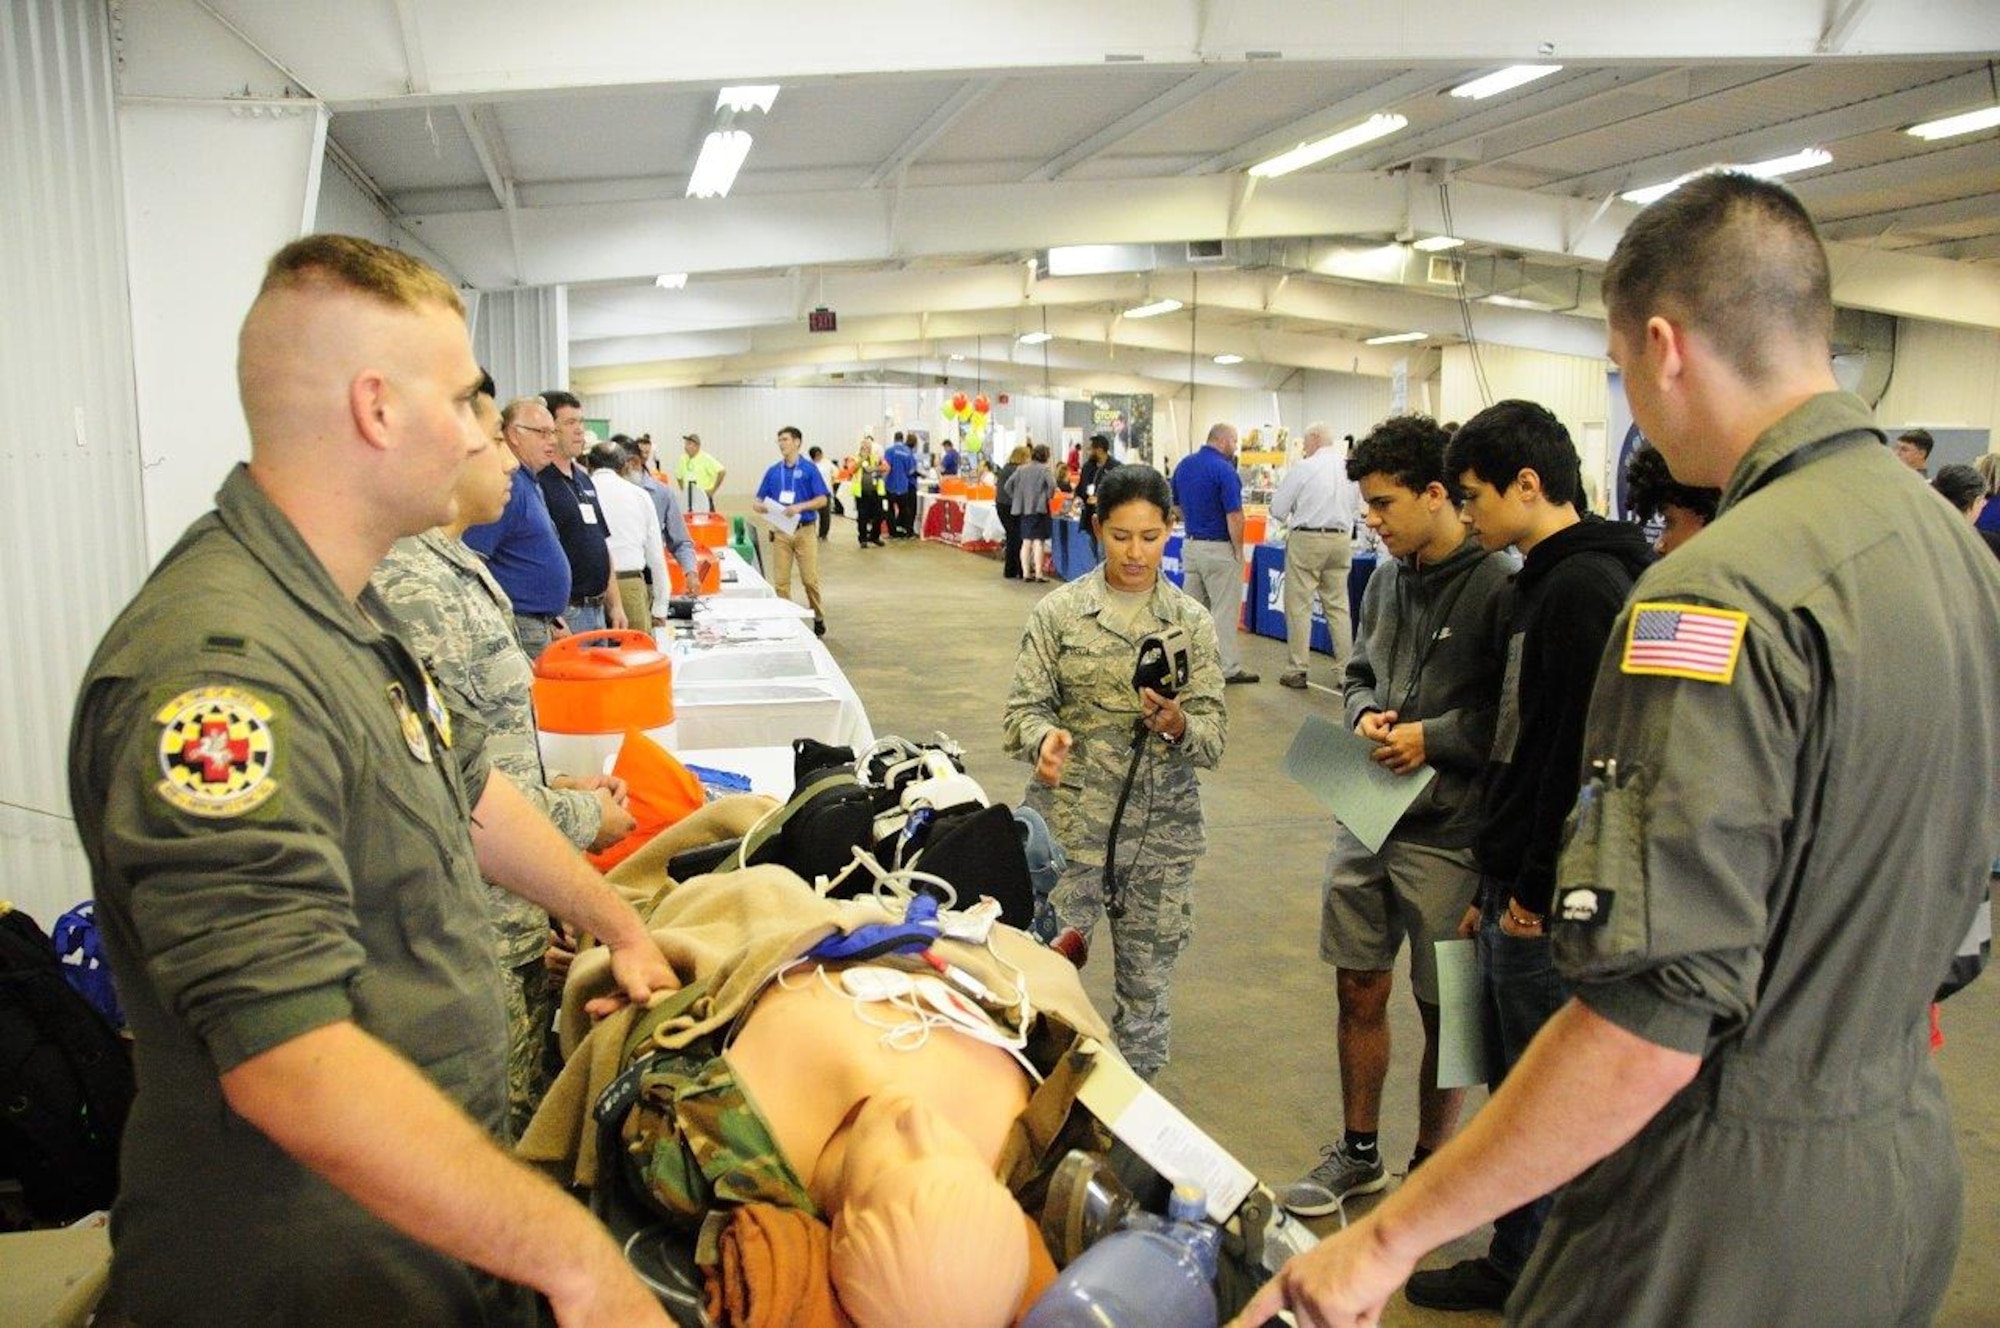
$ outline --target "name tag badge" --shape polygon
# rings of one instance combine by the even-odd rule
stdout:
[[[593,525],[598,524],[598,517],[595,507],[587,502],[579,502],[579,508],[584,524]]]
[[[778,501],[784,505],[791,505],[795,500],[795,491],[790,489],[780,490],[778,497]]]

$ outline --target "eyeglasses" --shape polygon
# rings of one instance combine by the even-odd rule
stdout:
[[[530,433],[546,439],[556,437],[559,431],[552,427],[536,427],[518,423],[509,425],[506,427]]]

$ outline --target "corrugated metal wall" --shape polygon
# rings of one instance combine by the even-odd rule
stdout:
[[[1391,387],[1389,379],[1312,370],[1306,374],[1304,386],[1304,424],[1320,422],[1328,425],[1337,439],[1348,434],[1360,438],[1390,414],[1391,407]],[[1421,407],[1413,382],[1411,407]]]
[[[564,385],[569,381],[567,289],[559,286],[483,292],[474,313],[473,348],[478,359],[493,376],[503,401]]]
[[[850,454],[864,431],[872,431],[883,446],[897,428],[926,429],[935,439],[943,430],[941,389],[857,384],[851,387],[712,387],[644,389],[584,396],[585,415],[609,419],[614,430],[631,434],[651,433],[664,460],[676,457],[681,436],[692,431],[731,472],[723,491],[724,501],[749,493],[764,468],[776,459],[775,432],[788,424],[801,430],[807,446],[820,445],[835,457]],[[1058,445],[1061,435],[1061,403],[1054,398],[1013,396],[1006,406],[994,405],[994,426],[1025,431],[1037,441]]]
[[[1922,424],[1990,429],[1996,446],[2000,448],[2000,333],[1912,319],[1900,319],[1893,376],[1877,409],[1878,419],[1893,427]]]
[[[121,182],[106,7],[69,0],[11,0],[0,9],[0,290],[8,292],[11,317],[0,322],[0,399],[7,401],[8,425],[0,433],[0,459],[11,481],[0,488],[0,611],[8,628],[0,641],[0,688],[8,721],[0,726],[0,893],[48,926],[60,911],[88,895],[87,873],[70,818],[65,773],[68,724],[78,682],[103,629],[138,587],[146,563],[135,412]]]
[[[1604,468],[1604,427],[1609,416],[1608,361],[1600,358],[1561,355],[1483,343],[1478,353],[1492,401],[1518,398],[1537,402],[1553,412],[1568,428],[1579,449],[1585,477],[1601,475]],[[1471,351],[1466,346],[1451,346],[1444,350],[1439,419],[1462,422],[1491,402],[1483,400],[1473,368]]]

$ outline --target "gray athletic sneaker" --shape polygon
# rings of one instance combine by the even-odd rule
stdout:
[[[1335,1212],[1346,1198],[1379,1192],[1387,1186],[1388,1178],[1379,1158],[1365,1159],[1349,1151],[1344,1138],[1321,1149],[1322,1161],[1305,1176],[1281,1190],[1278,1197],[1283,1207],[1300,1216],[1321,1216]]]

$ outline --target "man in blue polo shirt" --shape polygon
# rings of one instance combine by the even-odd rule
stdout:
[[[883,456],[888,468],[884,482],[884,490],[889,499],[891,538],[914,538],[917,505],[915,477],[918,469],[918,460],[904,433],[899,430]]]
[[[825,624],[819,585],[817,525],[830,499],[829,490],[815,463],[801,457],[802,434],[796,427],[786,426],[776,436],[782,459],[767,469],[755,493],[754,509],[772,522],[770,537],[773,554],[773,585],[779,597],[789,599],[792,565],[796,560],[809,604],[814,614],[814,633],[824,636]]]
[[[568,603],[571,582],[569,566],[535,475],[554,461],[557,434],[551,414],[539,396],[511,400],[502,411],[503,437],[522,465],[512,474],[509,501],[498,521],[470,527],[463,533],[463,542],[480,555],[512,603],[517,640],[532,660],[562,631],[561,617]]]
[[[1186,592],[1207,608],[1214,620],[1225,683],[1257,683],[1260,676],[1244,668],[1235,645],[1243,601],[1243,537],[1242,488],[1234,462],[1239,439],[1232,425],[1217,423],[1208,433],[1206,445],[1181,461],[1172,474],[1174,500],[1184,522],[1183,562]]]

